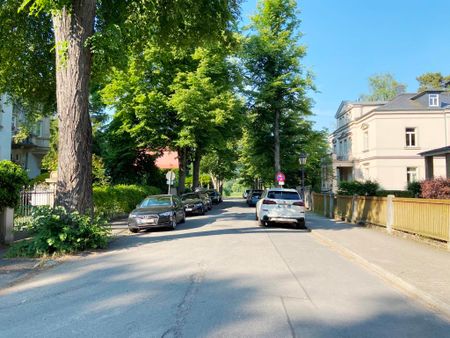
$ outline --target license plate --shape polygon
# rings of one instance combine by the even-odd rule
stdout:
[[[190,208],[186,208],[185,211],[192,211],[194,209]]]
[[[155,219],[151,218],[152,219],[142,219],[142,221],[140,222],[147,224],[155,224]]]

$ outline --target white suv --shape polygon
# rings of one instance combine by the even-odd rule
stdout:
[[[270,224],[272,222],[278,222],[283,223],[287,222],[294,223],[297,228],[305,228],[305,212],[304,203],[296,189],[270,188],[265,190],[261,198],[256,205],[256,218],[261,226]]]

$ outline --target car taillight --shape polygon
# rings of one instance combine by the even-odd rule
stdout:
[[[304,206],[304,202],[302,201],[297,201],[299,202],[294,202],[293,205],[300,206]]]
[[[267,199],[264,199],[263,202],[263,204],[277,204],[275,201]]]

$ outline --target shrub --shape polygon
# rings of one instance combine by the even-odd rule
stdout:
[[[377,190],[376,196],[383,197],[385,197],[389,195],[394,195],[395,197],[412,198],[416,196],[410,191],[396,190],[379,190],[378,192]]]
[[[29,185],[32,186],[44,183],[46,182],[44,181],[50,177],[50,172],[45,172],[40,174],[34,178],[30,180]]]
[[[450,179],[446,179],[441,177],[440,178],[436,178],[432,180],[421,181],[421,195],[423,198],[436,199],[450,199]]]
[[[119,184],[120,185],[106,186],[98,186],[93,188],[94,211],[96,215],[100,215],[109,218],[114,217],[128,213],[135,208],[137,204],[143,200],[146,196],[151,195],[158,194],[161,192],[159,188],[148,186],[129,185]]]
[[[107,245],[110,232],[110,228],[106,226],[106,222],[97,217],[92,220],[89,215],[82,215],[77,212],[68,212],[62,207],[51,208],[47,206],[37,208],[33,211],[31,224],[28,229],[32,238],[15,244],[10,248],[7,255],[11,257],[25,256],[30,257],[36,257],[54,254],[64,254],[82,251],[90,249],[103,248]]]
[[[20,190],[27,184],[29,180],[27,175],[24,169],[20,166],[8,160],[0,161],[0,210],[6,207],[12,208],[16,207],[19,201],[20,197]]]
[[[371,196],[375,196],[380,188],[379,183],[375,182],[369,180],[364,182],[356,181],[341,181],[339,184],[338,195],[348,195]]]
[[[421,196],[421,182],[417,181],[412,182],[408,183],[407,188],[407,189],[414,197],[418,197]]]

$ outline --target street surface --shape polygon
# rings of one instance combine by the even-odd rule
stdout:
[[[306,231],[287,228],[260,228],[254,219],[254,208],[247,207],[241,199],[222,203],[204,216],[191,217],[174,231],[158,230],[122,236],[112,243],[108,251],[86,255],[57,266],[11,288],[0,291],[0,337],[450,337],[450,323],[426,306],[411,298],[348,258],[339,254]]]

